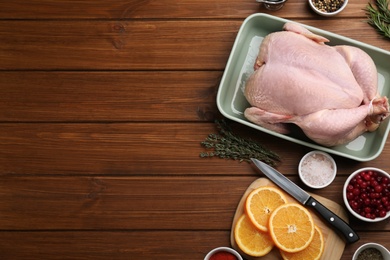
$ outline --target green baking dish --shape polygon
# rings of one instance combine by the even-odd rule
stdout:
[[[231,52],[219,87],[216,101],[219,111],[227,118],[277,137],[315,149],[358,161],[369,161],[374,159],[380,155],[385,145],[388,135],[390,127],[389,118],[385,120],[375,132],[363,134],[353,141],[349,143],[332,147],[327,147],[317,144],[310,140],[300,131],[295,131],[288,135],[279,134],[250,122],[244,117],[244,110],[250,106],[243,94],[243,89],[246,80],[253,71],[253,64],[258,52],[258,47],[264,37],[270,33],[277,31],[281,31],[284,24],[289,20],[266,14],[259,13],[252,15],[245,19],[238,33]],[[344,44],[358,47],[368,53],[374,61],[378,71],[378,88],[380,93],[385,96],[390,97],[390,52],[340,35],[302,24],[306,28],[315,33],[324,36],[330,40],[329,45],[339,45]]]

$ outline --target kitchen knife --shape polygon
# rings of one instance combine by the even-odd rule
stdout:
[[[347,243],[353,243],[359,240],[359,237],[349,225],[342,219],[315,199],[302,189],[282,174],[275,169],[268,165],[256,159],[251,159],[258,168],[272,181],[302,204],[313,209],[331,226],[340,234],[344,237]]]

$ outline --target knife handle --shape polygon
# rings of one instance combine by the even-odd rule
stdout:
[[[305,205],[310,207],[316,211],[325,221],[342,235],[345,239],[347,243],[353,243],[359,240],[359,236],[358,235],[346,222],[315,199],[311,196],[306,203],[305,204]]]

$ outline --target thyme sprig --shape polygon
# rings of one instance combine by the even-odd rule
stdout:
[[[368,24],[369,24],[373,27],[383,36],[387,38],[390,38],[390,19],[389,0],[373,0],[373,2],[369,2],[365,10],[368,17]]]
[[[270,150],[264,146],[250,139],[246,139],[238,136],[233,133],[231,128],[228,125],[225,120],[217,120],[215,121],[219,134],[209,134],[205,141],[201,142],[201,145],[208,150],[212,150],[213,151],[204,152],[200,153],[200,157],[204,158],[209,157],[217,157],[227,159],[239,160],[241,163],[242,161],[251,162],[249,158],[255,158],[264,162],[274,167],[280,160],[280,156]]]

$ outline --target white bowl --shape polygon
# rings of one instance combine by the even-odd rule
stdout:
[[[344,2],[341,7],[340,7],[336,10],[332,12],[320,11],[322,10],[316,9],[318,8],[314,5],[313,0],[308,0],[309,4],[313,11],[322,16],[328,17],[333,16],[338,14],[342,11],[344,10],[348,3],[348,0],[344,0]]]
[[[243,260],[243,259],[239,253],[233,249],[228,247],[219,247],[212,250],[205,256],[204,260],[209,260],[211,256],[219,252],[226,252],[230,253],[236,257],[237,259],[238,260]]]
[[[324,152],[320,151],[312,151],[303,156],[300,162],[298,168],[299,175],[303,183],[308,186],[315,189],[320,189],[325,187],[331,184],[336,176],[337,168],[336,164],[333,158],[328,154]]]
[[[383,260],[390,260],[390,252],[383,246],[379,244],[375,243],[366,243],[358,248],[355,252],[352,258],[352,260],[357,260],[357,258],[362,251],[369,248],[374,248],[380,251],[383,257]]]
[[[362,216],[352,209],[352,208],[349,203],[347,196],[347,188],[352,179],[360,173],[360,172],[365,171],[374,171],[378,172],[381,176],[385,176],[389,178],[390,178],[390,175],[386,172],[380,169],[372,167],[365,167],[367,168],[362,168],[358,170],[357,170],[350,175],[346,181],[343,188],[343,197],[344,203],[347,208],[352,215],[361,220],[367,222],[379,222],[384,220],[390,217],[390,211],[387,211],[385,217],[378,217],[374,219],[367,218]]]

